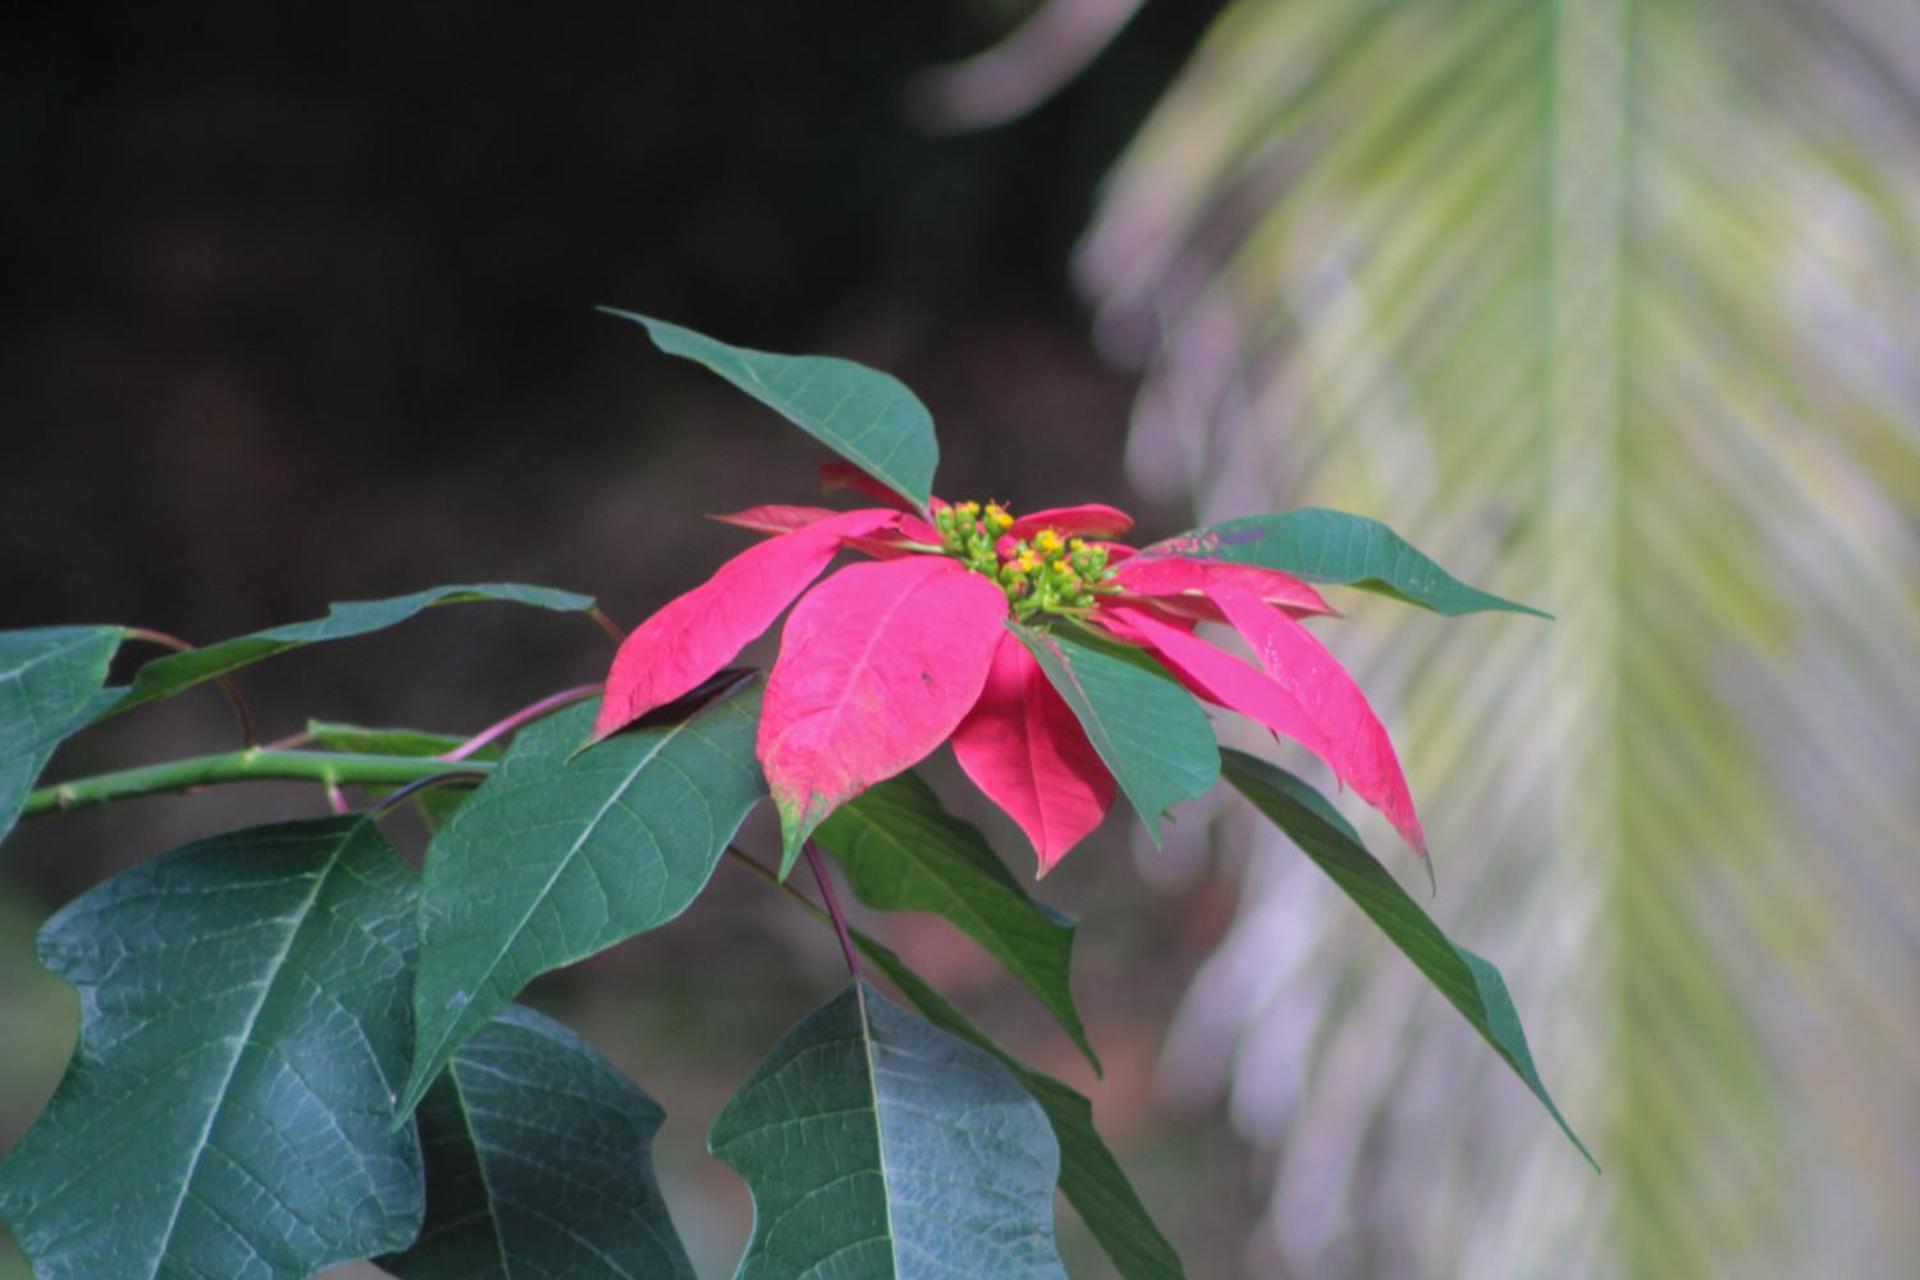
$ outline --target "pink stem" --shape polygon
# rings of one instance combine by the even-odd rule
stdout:
[[[616,647],[624,643],[627,634],[598,606],[594,605],[588,611],[589,617],[609,636]]]
[[[530,722],[561,708],[597,695],[602,691],[602,685],[597,683],[570,688],[548,696],[500,720],[439,757],[447,762],[456,762],[467,758],[502,736],[509,734]]]
[[[857,980],[863,975],[845,918],[817,848],[809,839],[803,847],[810,868],[819,886],[823,901],[834,926],[850,975]]]

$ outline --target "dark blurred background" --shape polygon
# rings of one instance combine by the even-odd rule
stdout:
[[[655,352],[635,327],[594,313],[599,302],[645,309],[749,346],[848,355],[901,375],[935,411],[943,449],[941,491],[1035,503],[1131,499],[1120,468],[1131,381],[1097,359],[1066,266],[1103,174],[1193,45],[1209,6],[1169,6],[1138,19],[1089,74],[1018,127],[958,138],[930,136],[903,106],[910,75],[998,38],[1012,10],[864,0],[830,5],[511,5],[13,4],[0,22],[0,512],[0,628],[99,620],[157,628],[200,642],[317,614],[325,603],[462,580],[515,579],[587,590],[629,626],[747,542],[699,517],[764,501],[812,501],[821,450],[710,376]],[[674,1206],[703,1275],[725,1275],[747,1227],[745,1191],[702,1151],[705,1125],[754,1060],[838,980],[832,942],[730,868],[687,918],[536,988],[533,999],[580,1027],[670,1110],[660,1154]],[[1110,1072],[1097,1086],[1056,1031],[971,948],[928,923],[892,922],[891,939],[1040,1061],[1095,1095],[1115,1143],[1202,1276],[1212,1275],[1207,1240],[1238,1241],[1258,1208],[1223,1126],[1177,1125],[1153,1108],[1148,1082],[1164,1020],[1231,900],[1150,893],[1113,829],[1043,887],[1053,903],[1086,916],[1076,982]],[[596,677],[608,655],[604,637],[578,621],[481,606],[435,613],[383,638],[286,657],[240,677],[268,738],[322,717],[469,731],[550,690]],[[48,911],[117,867],[193,837],[271,815],[320,811],[322,796],[299,788],[261,787],[134,804],[19,833],[0,883],[0,1146],[9,1146],[50,1092],[72,1043],[72,997],[32,963],[30,934]],[[233,730],[211,690],[122,721],[64,751],[56,775],[223,747]],[[1149,529],[1171,531],[1185,513],[1165,505],[1138,510]],[[1012,860],[1028,856],[1005,824],[991,828]],[[1079,1275],[1102,1266],[1074,1241]]]

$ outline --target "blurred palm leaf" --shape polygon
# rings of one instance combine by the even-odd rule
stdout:
[[[1195,495],[1207,519],[1311,501],[1382,516],[1468,580],[1557,611],[1551,627],[1492,615],[1446,623],[1367,601],[1332,640],[1378,698],[1413,773],[1441,871],[1440,920],[1509,973],[1548,1081],[1609,1172],[1596,1180],[1518,1090],[1299,857],[1266,848],[1247,863],[1243,916],[1197,983],[1168,1052],[1169,1080],[1190,1091],[1227,1077],[1240,1127],[1280,1153],[1260,1275],[1459,1277],[1894,1277],[1920,1251],[1920,569],[1920,7],[1874,0],[1241,0],[1227,9],[1116,173],[1080,259],[1110,347],[1147,365],[1130,448],[1140,484]]]

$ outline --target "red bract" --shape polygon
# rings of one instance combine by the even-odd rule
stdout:
[[[983,693],[952,739],[957,760],[970,779],[1021,827],[1035,848],[1041,875],[1050,870],[1072,847],[1099,825],[1115,798],[1118,787],[1067,704],[1053,688],[1038,663],[1015,635],[1003,632]]]
[[[756,750],[781,818],[788,862],[820,822],[866,788],[912,767],[950,738],[964,772],[1029,836],[1044,874],[1102,821],[1119,789],[1074,712],[1008,625],[1081,625],[1150,652],[1187,690],[1307,747],[1424,853],[1424,837],[1389,737],[1352,679],[1297,619],[1334,613],[1313,587],[1283,572],[1101,541],[1131,527],[1128,515],[1104,504],[1052,509],[1017,520],[997,505],[934,501],[931,519],[890,507],[837,512],[817,507],[768,504],[718,519],[773,536],[724,564],[711,580],[663,608],[625,640],[611,670],[595,736],[606,736],[701,684],[793,604],[763,703]],[[1258,665],[1200,639],[1200,621],[1224,622],[1246,638]],[[829,466],[827,487],[881,496],[887,488],[845,464]],[[863,552],[880,562],[854,566],[807,590],[841,550]]]

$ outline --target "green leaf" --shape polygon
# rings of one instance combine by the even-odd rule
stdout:
[[[1052,1202],[1061,1157],[1043,1112],[1004,1065],[989,1054],[892,1005],[864,982],[856,982],[789,1032],[717,1117],[709,1137],[710,1150],[747,1180],[755,1199],[755,1228],[735,1280],[792,1280],[800,1276],[991,1276],[998,1280],[1066,1280],[1053,1237]]]
[[[75,626],[0,632],[0,841],[11,831],[36,781],[61,741],[86,724],[124,632],[116,626]]]
[[[463,1041],[509,1003],[532,978],[672,920],[699,894],[746,814],[766,793],[753,751],[763,680],[756,677],[683,721],[622,732],[582,752],[599,702],[582,703],[522,730],[502,763],[429,845],[421,894],[422,951],[415,995],[415,1060],[401,1109],[410,1111]]]
[[[593,598],[549,588],[516,584],[478,584],[437,587],[400,597],[334,604],[325,618],[272,628],[189,651],[158,658],[140,667],[129,687],[107,691],[112,697],[95,708],[95,722],[150,702],[165,698],[243,667],[305,644],[363,636],[401,623],[432,607],[449,604],[490,601],[512,603],[563,612],[582,612],[592,607]]]
[[[1143,651],[1106,642],[1079,628],[1042,629],[1007,623],[1037,659],[1045,674],[1079,719],[1095,749],[1141,817],[1151,838],[1158,844],[1160,819],[1176,803],[1203,795],[1219,777],[1218,750],[1212,727],[1199,703]]]
[[[651,1143],[665,1116],[660,1107],[581,1039],[551,1019],[514,1004],[474,1034],[431,1088],[417,1113],[426,1161],[426,1219],[418,1241],[404,1253],[379,1259],[379,1267],[402,1280],[532,1280],[561,1276],[571,1280],[693,1280],[694,1273],[667,1211],[651,1162]]]
[[[74,1058],[51,1102],[0,1171],[0,1211],[42,1280],[208,1276],[302,1280],[328,1265],[406,1246],[419,1230],[423,1208],[420,1149],[411,1126],[394,1131],[392,1097],[405,1069],[413,934],[412,875],[369,818],[350,816],[251,829],[197,842],[119,874],[58,912],[39,935],[40,960],[80,991],[83,1025]]]
[[[938,914],[977,941],[1035,994],[1065,1029],[1098,1073],[1101,1069],[1071,996],[1069,971],[1075,923],[1033,900],[973,826],[948,814],[925,781],[910,772],[877,785],[835,812],[815,833],[814,840],[840,862],[858,899],[872,909],[926,911]]]
[[[700,363],[772,409],[925,511],[939,454],[931,416],[916,396],[895,377],[836,357],[778,355],[731,346],[682,327],[636,313],[603,307],[604,312],[643,325],[661,351]]]
[[[1059,1081],[1027,1067],[998,1046],[888,948],[855,930],[854,941],[922,1015],[944,1030],[995,1056],[1013,1072],[1047,1115],[1062,1155],[1058,1186],[1115,1265],[1123,1280],[1181,1280],[1185,1273],[1173,1246],[1167,1241],[1094,1126],[1090,1100]]]
[[[1501,976],[1490,963],[1450,940],[1362,844],[1350,824],[1312,787],[1278,767],[1237,750],[1222,749],[1223,775],[1305,852],[1371,918],[1476,1029],[1531,1090],[1580,1153],[1598,1170],[1598,1164],[1553,1103],[1532,1061],[1520,1021]]]
[[[1248,516],[1207,526],[1154,545],[1148,551],[1252,565],[1279,570],[1310,581],[1352,585],[1452,616],[1491,610],[1509,611],[1550,618],[1546,612],[1498,597],[1459,581],[1380,521],[1323,508],[1304,508],[1280,514]]]

